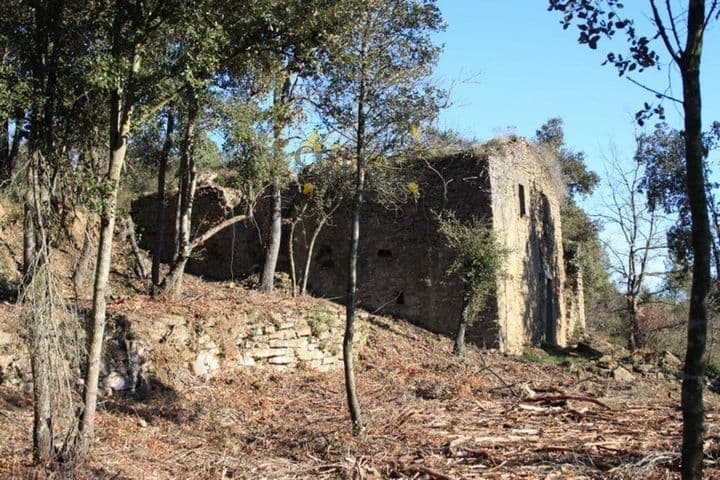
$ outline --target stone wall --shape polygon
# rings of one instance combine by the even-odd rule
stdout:
[[[261,228],[256,222],[251,221],[230,226],[219,232],[194,252],[186,267],[186,271],[212,280],[220,280],[242,278],[261,269],[264,256]],[[243,206],[237,203],[232,190],[214,186],[202,185],[197,188],[193,205],[192,220],[192,234],[193,238],[224,219],[243,212]],[[132,203],[131,212],[138,230],[140,247],[149,251],[154,250],[156,239],[155,225],[156,219],[157,195],[151,194],[139,198]],[[162,261],[167,262],[171,261],[174,250],[176,227],[177,194],[173,193],[168,196],[168,205],[166,210],[165,237]],[[263,215],[257,215],[262,221]]]
[[[363,206],[360,236],[358,299],[362,308],[405,318],[428,330],[454,335],[461,312],[463,292],[460,282],[446,273],[454,257],[438,229],[436,214],[444,209],[451,210],[461,222],[476,217],[491,219],[498,238],[510,253],[498,282],[496,294],[467,330],[467,340],[478,345],[518,353],[528,344],[565,344],[577,325],[584,325],[582,282],[568,280],[563,254],[560,209],[565,193],[561,173],[550,153],[542,152],[528,140],[512,137],[492,141],[478,149],[431,161],[432,168],[420,167],[415,180],[420,188],[420,195],[403,204],[388,208],[369,197]],[[190,264],[187,271],[214,279],[242,277],[258,271],[263,261],[263,242],[269,215],[262,205],[256,214],[258,225],[239,225],[230,227],[213,238]],[[341,208],[317,238],[307,285],[315,295],[342,302],[346,296],[350,210]],[[199,232],[227,216],[236,208],[222,189],[204,187],[198,190],[193,217],[195,227]],[[145,248],[153,248],[154,204],[151,196],[133,203],[133,215],[145,231],[142,241]],[[294,246],[297,271],[302,271],[314,225],[310,219],[297,225]],[[166,253],[172,252],[174,217],[171,213],[168,218]],[[279,263],[279,268],[288,271],[286,242]],[[290,204],[294,198],[286,194],[285,202]]]
[[[102,383],[106,392],[148,389],[154,379],[166,384],[177,384],[177,378],[191,373],[195,378],[207,380],[221,372],[241,368],[266,368],[276,370],[303,368],[325,372],[342,365],[342,348],[344,309],[338,305],[326,303],[316,304],[306,310],[294,309],[290,310],[274,309],[268,313],[243,311],[221,317],[207,318],[200,323],[187,316],[170,313],[155,316],[151,319],[137,313],[112,316],[108,325]],[[361,349],[365,341],[368,315],[360,313],[355,346]]]
[[[454,257],[439,231],[436,214],[444,208],[443,183],[447,181],[447,206],[461,221],[475,217],[488,217],[491,212],[486,160],[469,152],[432,161],[436,172],[423,167],[415,180],[420,188],[420,197],[392,209],[377,203],[371,196],[364,204],[361,215],[358,273],[358,301],[362,308],[404,318],[430,331],[448,334],[455,333],[462,309],[463,290],[459,280],[445,275]],[[317,239],[308,281],[309,288],[315,295],[343,301],[346,296],[351,213],[347,208],[336,211],[330,226],[325,227]],[[495,303],[491,301],[486,311],[481,313],[467,332],[468,341],[489,347],[498,347]],[[307,245],[315,224],[300,225],[295,244],[297,260],[303,266],[307,253]]]
[[[560,209],[564,196],[562,177],[552,158],[545,158],[537,148],[523,139],[510,139],[489,153],[493,227],[499,239],[509,251],[503,274],[498,281],[497,295],[499,308],[498,315],[501,336],[500,341],[503,350],[519,353],[525,345],[539,344],[565,345],[570,328],[565,303],[565,274],[562,241]]]

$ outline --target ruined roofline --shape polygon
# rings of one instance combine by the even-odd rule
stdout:
[[[544,178],[544,188],[553,190],[547,192],[561,199],[567,195],[567,185],[559,159],[552,150],[527,138],[515,135],[501,135],[484,142],[480,142],[470,147],[458,147],[430,153],[425,159],[435,167],[447,160],[460,158],[475,159],[479,165],[482,162],[505,162],[515,154],[523,159],[532,158],[535,164],[539,166]]]

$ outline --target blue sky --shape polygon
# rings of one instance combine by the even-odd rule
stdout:
[[[635,146],[634,138],[639,128],[634,121],[634,114],[646,102],[655,102],[654,96],[620,77],[612,66],[601,66],[609,47],[622,47],[621,43],[601,42],[597,52],[577,43],[575,29],[562,30],[559,13],[547,11],[547,0],[437,0],[448,26],[446,31],[438,35],[437,41],[445,46],[436,73],[439,83],[445,86],[455,83],[452,93],[453,105],[441,114],[440,126],[457,131],[467,137],[483,140],[508,132],[531,138],[538,127],[551,117],[561,117],[564,121],[566,143],[571,147],[586,152],[588,166],[603,177],[603,183],[593,196],[581,202],[590,214],[601,212],[608,195],[605,160],[614,145],[623,165],[630,169]],[[704,125],[708,126],[715,120],[720,121],[720,22],[715,22],[706,35],[702,71]],[[656,89],[677,97],[681,95],[681,85],[674,69],[665,68],[636,74],[634,78]],[[628,0],[627,4],[639,30],[648,32],[648,1]],[[666,101],[667,123],[676,128],[682,128],[682,119],[678,105]],[[619,231],[610,225],[601,233],[606,242],[615,244]],[[709,158],[716,177],[720,178],[720,153],[716,152]],[[670,60],[659,42],[655,47],[665,61]],[[662,270],[662,258],[655,262],[654,270]]]
[[[559,23],[560,14],[547,11],[547,2],[540,0],[437,0],[448,26],[437,38],[445,46],[436,75],[443,85],[456,81],[452,94],[453,105],[441,115],[440,124],[470,137],[487,139],[510,129],[519,135],[532,137],[537,127],[551,117],[558,116],[564,120],[567,144],[587,153],[590,166],[601,174],[604,170],[602,156],[611,141],[626,155],[632,156],[636,128],[632,117],[645,101],[654,101],[653,95],[619,77],[612,66],[601,66],[608,43],[602,43],[596,52],[576,43],[576,32],[572,27],[565,32]],[[714,120],[720,120],[720,23],[716,22],[707,34],[702,67],[704,122],[708,125]],[[663,91],[668,87],[668,70],[639,73],[635,78]],[[669,124],[679,127],[683,124],[676,107],[666,102]],[[673,91],[678,97],[681,92],[679,80],[671,76]],[[642,27],[645,10],[632,10]],[[632,0],[633,7],[647,5],[646,1]],[[473,76],[473,80],[464,84],[460,81]],[[663,54],[662,45],[658,44],[656,49]]]

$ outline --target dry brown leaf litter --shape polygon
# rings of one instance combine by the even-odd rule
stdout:
[[[171,388],[157,388],[149,399],[109,398],[101,406],[92,461],[77,478],[153,479],[364,479],[397,478],[442,480],[453,479],[484,479],[677,478],[681,420],[678,384],[653,381],[630,386],[580,371],[570,373],[561,367],[531,363],[497,354],[472,350],[464,360],[450,357],[451,340],[432,335],[401,321],[375,317],[369,323],[369,339],[357,362],[358,385],[367,429],[359,439],[350,436],[341,370],[321,375],[312,371],[276,372],[247,369],[226,373],[205,385],[189,376],[176,379]],[[196,316],[198,321],[222,314],[229,309],[261,308],[265,311],[311,308],[321,300],[269,297],[233,286],[204,284],[191,279],[186,300],[173,305],[141,296],[117,298],[112,311],[161,311]],[[0,478],[44,478],[44,473],[30,466],[31,405],[28,395],[4,386],[0,392]],[[707,478],[720,478],[720,470],[713,459],[720,458],[720,412],[715,396],[708,399]]]

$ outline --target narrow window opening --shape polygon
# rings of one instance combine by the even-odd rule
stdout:
[[[377,251],[377,256],[380,258],[392,258],[393,255],[391,250],[385,249],[381,249]]]
[[[520,218],[525,217],[526,213],[525,192],[525,190],[524,185],[520,184],[518,186],[519,203],[520,209]]]
[[[404,305],[405,303],[405,301],[404,292],[399,292],[397,293],[396,294],[396,299],[395,303],[398,305]]]

